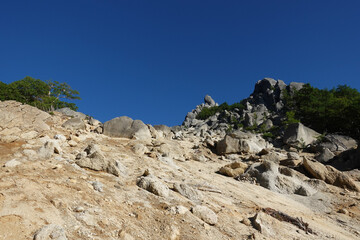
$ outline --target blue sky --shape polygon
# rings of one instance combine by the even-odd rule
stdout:
[[[80,111],[103,121],[125,115],[152,124],[178,125],[182,123],[186,114],[203,101],[204,94],[209,94],[218,102],[234,103],[250,95],[257,80],[267,77],[284,80],[287,84],[292,81],[305,82],[320,88],[331,88],[343,83],[360,90],[360,1],[306,0],[276,0],[232,1],[142,0],[52,0],[0,1],[0,81],[7,83],[29,76],[43,80],[50,79],[67,83],[80,92],[82,100],[76,102]]]

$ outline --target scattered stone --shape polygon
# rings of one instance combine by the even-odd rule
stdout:
[[[75,163],[79,166],[84,168],[88,168],[97,171],[104,171],[114,175],[117,176],[123,175],[125,173],[125,169],[124,167],[119,161],[111,159],[107,159],[100,150],[98,146],[94,144],[89,144],[84,150],[84,152],[80,153],[76,156],[76,160]]]
[[[296,160],[300,159],[300,156],[295,152],[288,152],[287,155],[288,159],[291,160]]]
[[[103,192],[103,184],[101,182],[97,181],[95,181],[91,182],[91,183],[94,189],[95,190],[99,192]]]
[[[201,193],[195,189],[186,184],[183,183],[179,184],[180,183],[175,183],[174,186],[174,190],[179,193],[183,196],[193,201],[199,202],[200,201],[204,198],[203,197]]]
[[[215,214],[212,210],[205,206],[198,205],[194,207],[191,210],[194,215],[201,219],[205,222],[211,225],[215,225],[217,222],[218,221],[216,213]]]
[[[139,155],[143,155],[144,153],[148,151],[146,147],[142,144],[140,143],[136,143],[136,144],[132,146],[132,150],[135,154]]]
[[[237,177],[245,172],[248,167],[248,165],[242,162],[238,161],[237,161],[230,164],[224,166],[220,168],[219,172],[224,175],[226,176],[233,177]]]
[[[73,140],[69,140],[71,141],[68,141],[69,146],[71,147],[75,147],[79,144],[75,141]]]
[[[177,214],[182,215],[188,212],[189,210],[185,207],[181,205],[172,207],[169,209],[170,213],[175,215]]]
[[[47,140],[44,145],[40,148],[38,152],[38,156],[42,158],[49,158],[55,153],[60,154],[62,151],[59,144],[57,140]]]
[[[247,226],[251,226],[251,221],[247,218],[245,218],[240,222]]]
[[[67,140],[65,136],[61,134],[56,134],[54,137],[54,139],[56,139],[60,141],[61,142],[65,142]]]
[[[65,232],[63,228],[55,224],[50,224],[43,227],[35,233],[34,238],[34,240],[50,240],[48,239],[57,240],[67,240],[67,238]]]
[[[341,209],[339,209],[338,212],[343,214],[348,215],[348,213],[349,213],[347,209],[343,208]]]
[[[7,161],[4,165],[4,167],[13,167],[17,166],[21,164],[22,163],[15,159],[11,159],[13,160]]]
[[[84,212],[85,210],[82,206],[78,206],[74,208],[73,211],[76,212]]]
[[[169,196],[169,193],[170,191],[166,184],[164,183],[159,179],[152,175],[148,175],[146,176],[142,176],[137,180],[137,184],[139,187],[144,189],[154,194],[165,198]]]

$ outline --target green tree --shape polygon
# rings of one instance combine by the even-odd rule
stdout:
[[[291,114],[288,118],[298,119],[306,125],[321,133],[325,132],[332,133],[336,132],[345,134],[356,138],[360,138],[360,94],[357,90],[345,85],[341,85],[330,90],[315,88],[306,83],[303,88],[291,95],[286,95],[286,105],[288,113]]]
[[[49,91],[48,92],[46,101],[50,104],[51,110],[54,110],[55,105],[56,107],[57,108],[68,107],[74,110],[78,110],[75,104],[67,102],[67,100],[80,100],[79,93],[77,90],[73,90],[67,83],[61,83],[57,81],[50,81],[50,80],[46,82],[49,87]],[[60,99],[64,99],[66,101],[61,101]]]
[[[69,101],[80,99],[78,91],[74,90],[66,83],[61,83],[57,81],[44,81],[27,76],[24,79],[13,82],[7,85],[7,84],[0,82],[0,100],[15,100],[19,102],[28,104],[36,107],[42,110],[47,111],[52,111],[58,108],[68,107],[74,110],[78,110],[76,104]]]

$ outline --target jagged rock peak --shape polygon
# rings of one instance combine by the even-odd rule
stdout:
[[[214,100],[213,100],[211,96],[207,95],[204,97],[204,103],[210,105],[211,106],[215,106],[216,104]]]

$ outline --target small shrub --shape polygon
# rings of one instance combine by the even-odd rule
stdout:
[[[269,132],[264,132],[266,133],[263,133],[262,137],[267,140],[270,139],[274,138],[274,137],[273,133]]]

